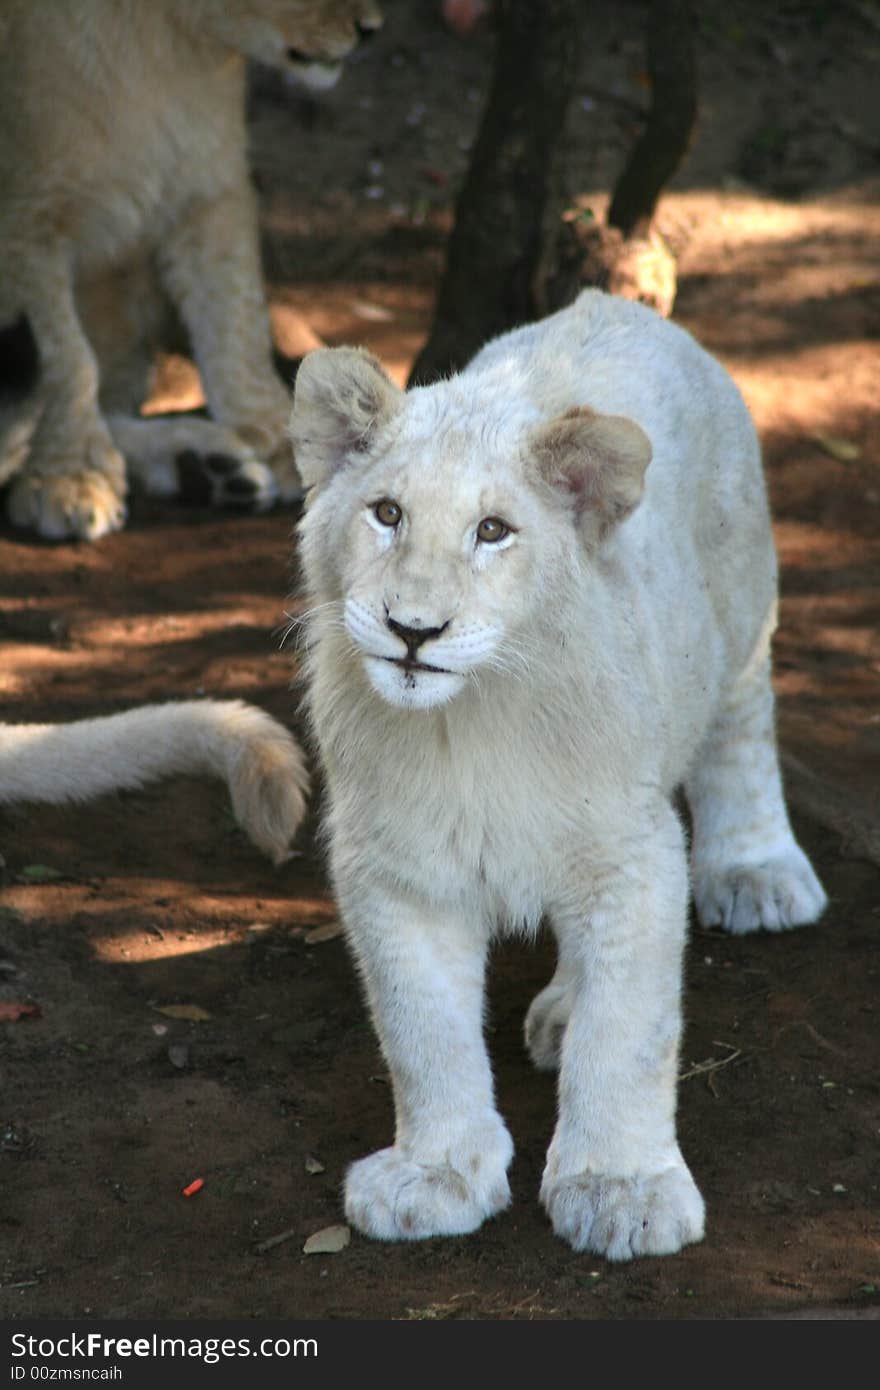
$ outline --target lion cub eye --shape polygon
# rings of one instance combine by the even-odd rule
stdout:
[[[377,520],[384,526],[395,527],[399,524],[402,514],[400,506],[392,500],[385,498],[376,503],[372,510]]]
[[[494,517],[486,517],[479,523],[476,533],[478,540],[485,543],[498,543],[507,537],[510,533],[511,528],[498,518]]]

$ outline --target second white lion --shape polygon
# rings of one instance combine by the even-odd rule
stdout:
[[[353,1164],[346,1178],[346,1215],[361,1231],[386,1240],[468,1232],[508,1204],[512,1141],[496,1107],[483,1030],[485,957],[497,932],[533,932],[546,918],[558,940],[558,970],[527,1013],[526,1044],[538,1068],[558,1067],[558,1117],[540,1192],[555,1231],[572,1245],[618,1259],[673,1252],[704,1235],[704,1203],[677,1143],[675,1120],[684,946],[690,881],[699,919],[735,932],[794,927],[817,919],[826,898],[788,823],[778,766],[768,652],[776,614],[777,573],[758,444],[744,404],[726,372],[683,331],[635,304],[587,291],[570,309],[492,341],[460,376],[403,394],[361,350],[317,351],[306,358],[297,382],[291,435],[310,500],[300,531],[308,602],[307,672],[311,718],[326,773],[333,883],[393,1083],[397,1124],[393,1145]],[[690,858],[672,797],[683,783],[694,823]]]
[[[248,57],[274,66],[315,88],[332,84],[347,53],[382,23],[374,0],[75,0],[5,0],[0,12],[0,485],[10,482],[6,507],[11,521],[51,539],[94,539],[123,525],[130,476],[152,493],[257,510],[300,494],[299,478],[284,439],[290,395],[274,370],[260,259],[256,199],[249,179],[245,119],[245,67]],[[198,365],[210,417],[139,418],[157,348],[185,343]]]

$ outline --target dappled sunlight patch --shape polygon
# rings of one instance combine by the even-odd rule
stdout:
[[[99,960],[112,964],[133,964],[194,955],[240,945],[249,945],[262,940],[270,941],[269,950],[281,950],[286,943],[302,942],[308,946],[310,933],[330,932],[335,920],[332,905],[320,903],[317,911],[305,911],[304,904],[295,900],[277,904],[260,904],[264,914],[257,920],[243,919],[241,902],[236,904],[227,923],[221,922],[215,901],[196,894],[187,904],[188,912],[202,919],[183,930],[162,928],[142,923],[105,930],[98,926],[89,933],[90,949]]]
[[[139,929],[101,936],[95,935],[90,938],[91,949],[98,960],[110,964],[134,964],[168,958],[197,954],[228,946],[238,939],[223,929],[203,927],[197,932],[171,935]]]
[[[876,551],[876,557],[880,562],[880,535],[871,543],[859,531],[846,526],[828,527],[812,520],[793,519],[779,516],[774,520],[774,532],[777,548],[785,566],[811,565],[825,563],[839,569],[848,553],[858,560],[871,559]]]
[[[880,352],[876,343],[866,337],[835,344],[833,360],[829,361],[828,344],[799,346],[783,352],[740,354],[728,363],[754,417],[760,433],[764,435],[771,431],[801,433],[805,446],[816,447],[815,434],[826,433],[846,438],[861,416],[869,426],[876,406]]]
[[[880,663],[880,634],[875,626],[859,625],[850,622],[840,626],[818,625],[813,628],[814,637],[817,645],[831,652],[846,654],[855,660],[860,656],[869,657]],[[875,669],[875,674],[880,669],[878,665]]]
[[[25,695],[34,681],[43,678],[51,679],[79,664],[75,656],[67,651],[50,649],[43,645],[16,644],[14,648],[6,647],[3,665],[0,669],[0,694],[8,698]]]
[[[716,188],[667,193],[662,201],[665,214],[699,227],[699,239],[690,250],[689,265],[692,270],[709,270],[716,275],[718,255],[732,247],[745,258],[757,249],[765,252],[774,248],[783,248],[807,235],[851,238],[853,246],[864,248],[864,240],[872,225],[880,229],[880,209],[874,184],[868,182],[818,198],[790,201],[768,197],[746,189],[723,191]]]
[[[111,645],[116,648],[133,647],[168,642],[184,642],[210,633],[225,632],[237,626],[250,629],[261,625],[258,615],[252,607],[209,610],[179,611],[165,614],[147,613],[140,615],[131,612],[119,617],[91,616],[80,619],[71,630],[76,640],[92,647]]]
[[[333,347],[354,343],[365,347],[377,355],[396,384],[404,386],[411,366],[425,338],[432,311],[432,292],[428,285],[391,284],[384,282],[355,284],[344,281],[319,281],[297,286],[294,296],[297,308],[311,333]],[[284,323],[284,315],[290,312],[291,292],[280,289],[272,306],[273,321]]]

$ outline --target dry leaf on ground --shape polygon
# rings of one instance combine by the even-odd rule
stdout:
[[[350,1227],[338,1224],[321,1229],[308,1238],[303,1247],[303,1253],[307,1254],[326,1253],[337,1253],[347,1247],[350,1242]]]
[[[210,1019],[212,1015],[205,1009],[195,1004],[172,1004],[164,1006],[156,1006],[158,1012],[170,1018],[194,1021],[201,1021]]]
[[[61,871],[44,864],[31,864],[25,866],[20,870],[19,877],[29,882],[36,883],[49,882],[64,877]]]
[[[861,457],[861,450],[858,445],[846,439],[835,436],[821,434],[814,436],[814,440],[825,453],[840,462],[855,462]]]
[[[342,935],[343,929],[341,924],[337,919],[312,929],[306,933],[303,939],[307,945],[317,944],[334,939]]]

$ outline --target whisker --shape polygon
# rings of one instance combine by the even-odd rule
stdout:
[[[530,663],[524,651],[514,643],[507,641],[504,645],[495,651],[487,660],[485,664],[487,668],[512,677],[521,681],[528,676],[530,669]]]
[[[298,645],[307,635],[307,630],[315,624],[315,619],[320,617],[322,630],[333,629],[344,630],[343,603],[338,600],[332,600],[312,607],[298,614],[285,612],[286,623],[275,630],[281,633],[279,645],[281,648],[294,633]]]

